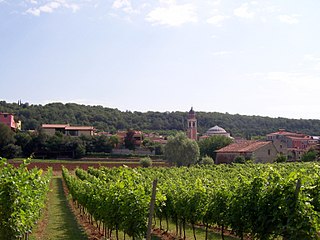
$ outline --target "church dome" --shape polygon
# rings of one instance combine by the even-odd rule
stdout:
[[[211,127],[213,128],[208,129],[205,135],[208,136],[220,135],[223,136],[230,137],[230,133],[229,133],[224,129],[216,125],[217,126]]]
[[[216,125],[217,126],[211,127],[213,128],[208,129],[207,133],[217,134],[226,133],[227,133],[226,130]]]

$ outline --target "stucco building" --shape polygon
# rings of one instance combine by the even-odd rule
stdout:
[[[271,141],[255,141],[250,140],[231,144],[221,149],[216,151],[216,156],[215,163],[219,164],[220,163],[232,163],[237,156],[243,156],[247,159],[251,159],[257,163],[269,163],[274,162],[278,153],[276,148]]]
[[[72,136],[79,136],[83,135],[88,136],[93,136],[95,131],[95,128],[92,126],[71,126],[68,124],[42,124],[42,128],[43,132],[49,135],[53,135],[57,132],[60,132],[65,135]]]
[[[17,121],[17,123],[14,118],[14,114],[10,113],[4,113],[0,112],[0,123],[2,123],[6,125],[12,129],[13,130],[21,130],[21,121]]]

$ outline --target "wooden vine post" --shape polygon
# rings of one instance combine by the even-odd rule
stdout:
[[[151,240],[152,221],[152,220],[154,213],[154,208],[156,197],[156,193],[157,181],[159,180],[155,179],[153,182],[152,195],[150,203],[149,214],[148,224],[147,235],[146,240]]]

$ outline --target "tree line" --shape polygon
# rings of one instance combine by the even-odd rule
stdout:
[[[150,111],[146,112],[130,111],[121,111],[117,109],[109,108],[101,106],[91,106],[72,103],[51,103],[44,105],[37,105],[26,103],[8,103],[4,101],[0,101],[0,112],[10,112],[15,114],[16,118],[22,121],[22,126],[23,130],[38,129],[43,123],[61,123],[59,124],[68,123],[72,125],[88,125],[93,126],[100,131],[114,132],[118,130],[123,130],[132,129],[146,131],[156,131],[171,134],[180,131],[185,131],[187,128],[187,118],[188,112],[175,111],[169,112],[158,112]],[[312,119],[300,119],[276,118],[256,116],[250,116],[235,114],[212,112],[196,112],[196,116],[198,121],[198,132],[201,134],[205,133],[207,129],[216,125],[223,127],[235,137],[243,137],[249,139],[254,136],[263,136],[269,133],[276,131],[281,128],[294,132],[300,132],[311,135],[320,135],[320,120]]]

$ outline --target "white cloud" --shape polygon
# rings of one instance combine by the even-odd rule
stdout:
[[[207,22],[216,26],[221,26],[223,21],[224,21],[230,18],[229,16],[219,15],[217,15],[212,17],[208,19],[207,18]]]
[[[139,10],[133,9],[131,2],[131,0],[115,0],[112,5],[113,10],[114,9],[121,10],[126,13],[130,14],[135,13],[139,13]],[[143,4],[141,7],[142,7],[145,5]]]
[[[244,3],[238,8],[234,9],[234,11],[233,12],[235,16],[242,18],[250,19],[254,18],[255,14],[254,12],[250,11],[249,10],[249,5],[248,3]]]
[[[300,15],[279,15],[278,18],[281,22],[289,24],[295,24],[299,23],[299,19],[297,17]]]
[[[115,0],[113,3],[112,7],[117,9],[125,7],[131,7],[131,2],[128,0]]]
[[[164,3],[168,6],[162,7],[157,7],[147,14],[146,19],[148,21],[154,24],[166,25],[171,26],[176,26],[174,27],[180,26],[186,23],[195,22],[197,22],[197,16],[195,10],[195,8],[193,4],[183,4],[179,5],[175,3],[175,1],[170,0],[162,1],[162,3]]]
[[[74,12],[77,12],[75,11],[79,10],[79,5],[71,3],[71,4],[66,2],[66,0],[55,0],[57,1],[52,1],[45,4],[37,7],[33,7],[26,10],[26,13],[31,14],[35,16],[40,16],[42,12],[43,13],[51,13],[55,10],[59,8],[65,8],[70,9]],[[37,1],[31,0],[28,1],[33,4],[38,4]]]

